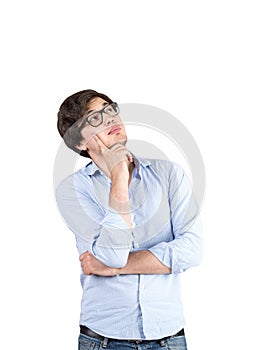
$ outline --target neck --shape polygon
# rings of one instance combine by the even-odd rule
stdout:
[[[129,177],[128,185],[129,183],[129,186],[132,178],[133,171],[135,167],[135,166],[134,162],[128,162]]]

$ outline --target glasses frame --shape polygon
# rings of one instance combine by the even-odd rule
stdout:
[[[85,122],[86,122],[93,127],[97,127],[101,125],[102,124],[104,119],[103,115],[104,113],[109,115],[110,114],[105,111],[107,108],[112,106],[113,110],[114,108],[114,114],[109,116],[117,116],[119,113],[120,112],[118,104],[115,102],[113,102],[105,106],[101,110],[95,111],[91,113],[85,118]],[[101,121],[97,125],[93,125],[89,122],[89,118],[91,118],[91,117],[96,114],[97,114],[101,115]],[[117,112],[115,112],[116,109]]]

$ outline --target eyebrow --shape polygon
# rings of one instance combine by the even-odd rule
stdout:
[[[87,116],[88,115],[93,112],[98,112],[98,110],[91,110],[87,112]],[[109,104],[108,102],[104,102],[102,106],[105,107],[106,105],[110,105]]]

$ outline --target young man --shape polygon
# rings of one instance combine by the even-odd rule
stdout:
[[[190,184],[183,170],[177,165],[170,161],[137,158],[126,147],[127,138],[124,126],[120,118],[118,105],[107,96],[92,90],[84,90],[69,97],[62,103],[58,115],[58,129],[68,147],[86,157],[90,157],[92,161],[83,168],[64,180],[59,186],[56,193],[57,202],[60,210],[69,227],[75,233],[82,269],[81,281],[83,290],[81,307],[79,349],[83,350],[104,348],[111,349],[160,349],[165,346],[169,349],[186,349],[184,330],[184,319],[180,294],[180,274],[187,269],[200,263],[202,242],[198,209],[193,198]]]

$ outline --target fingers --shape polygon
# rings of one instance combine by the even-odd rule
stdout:
[[[93,138],[97,145],[100,152],[102,153],[109,148],[107,148],[107,147],[102,141],[99,137],[98,135],[94,135]]]
[[[133,157],[129,150],[125,146],[125,145],[120,142],[118,142],[110,147],[105,145],[101,138],[97,135],[94,135],[88,144],[89,148],[88,152],[95,163],[109,178],[113,170],[118,164],[123,162],[124,165],[120,164],[124,168],[126,162],[133,163]]]
[[[133,163],[133,157],[131,153],[129,152],[126,156],[128,161],[131,163]]]
[[[93,135],[86,144],[86,146],[88,149],[88,151],[92,158],[92,154],[94,156],[101,154],[106,150],[108,149],[107,147],[97,135]]]
[[[88,256],[90,254],[92,254],[88,251],[87,251],[83,253],[79,256],[79,260],[82,262],[84,258]]]
[[[93,142],[92,145],[95,149],[96,150],[96,154],[103,154],[109,151],[116,152],[115,154],[119,152],[123,152],[125,155],[125,160],[128,160],[129,162],[133,162],[133,157],[132,155],[126,147],[120,143],[119,142],[115,144],[110,147],[107,147],[103,142],[100,137],[97,134],[93,136],[91,141]],[[93,144],[94,142],[94,146]]]
[[[129,150],[123,145],[120,143],[116,143],[116,144],[109,148],[109,150],[115,153],[115,152],[119,153],[124,154],[125,158],[125,160],[128,160],[129,162],[133,162],[133,157]]]
[[[127,152],[126,156],[129,161],[132,162],[133,160],[133,158],[131,154],[126,147],[119,142],[115,144],[110,147],[107,147],[103,142],[100,137],[97,134],[93,136],[93,138],[98,146],[100,152],[103,153],[108,150],[115,151],[121,150],[125,150]]]
[[[80,255],[79,259],[81,263],[81,267],[84,274],[84,275],[88,275],[88,276],[92,275],[92,272],[90,268],[89,267],[90,258],[91,254],[89,251],[88,251],[84,252],[84,253]]]

